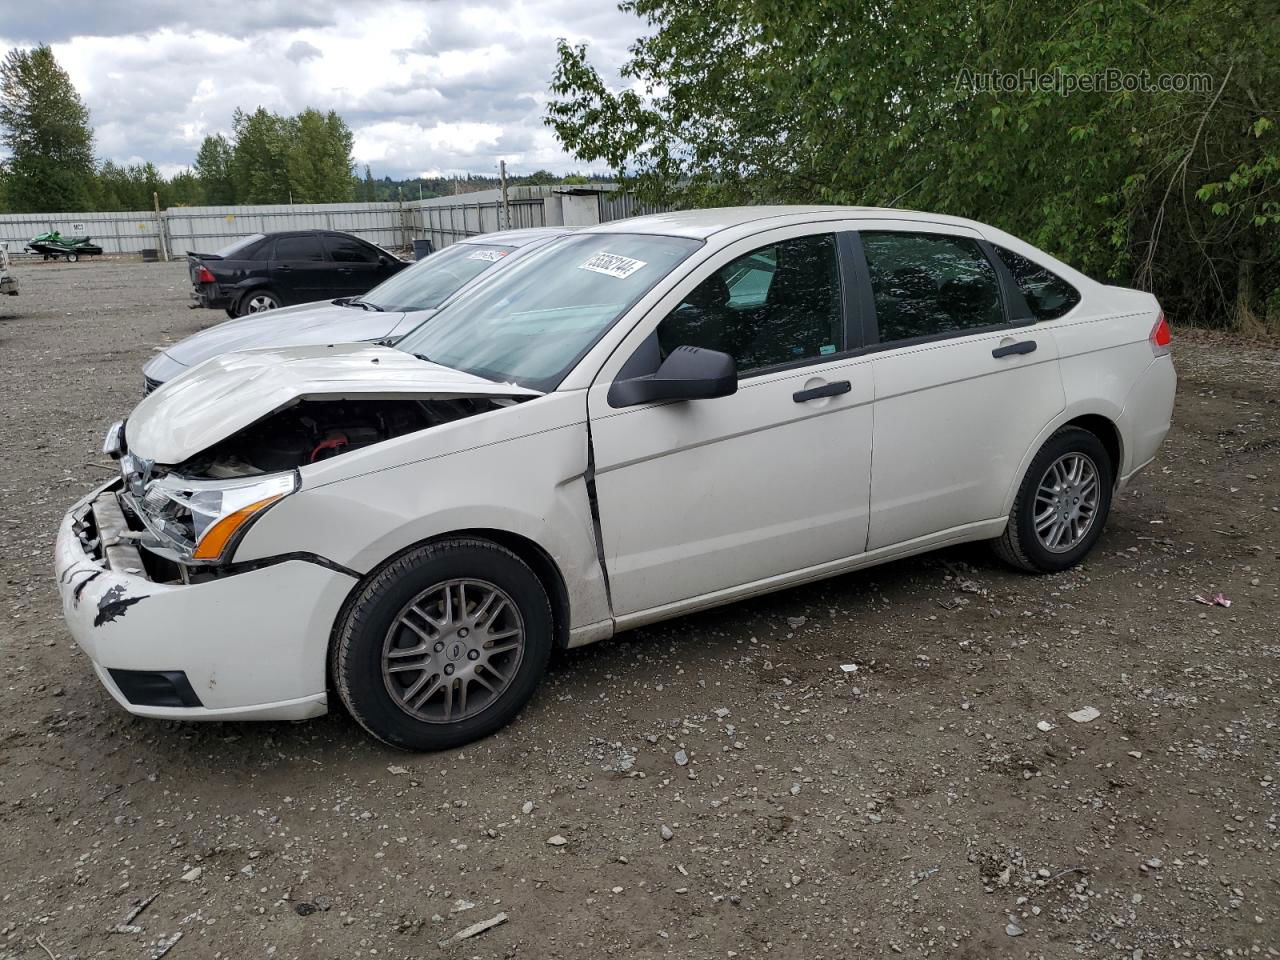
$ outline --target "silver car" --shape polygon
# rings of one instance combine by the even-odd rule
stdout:
[[[220,323],[191,336],[157,354],[143,368],[145,394],[197,364],[221,354],[248,349],[397,339],[425,321],[452,297],[533,250],[573,230],[561,227],[518,229],[466,238],[402,271],[360,297],[305,304],[248,315]]]

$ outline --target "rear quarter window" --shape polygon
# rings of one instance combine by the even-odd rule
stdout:
[[[999,256],[1009,270],[1037,321],[1051,320],[1065,315],[1080,302],[1081,296],[1072,285],[1046,268],[1023,256],[1000,246],[993,245]]]

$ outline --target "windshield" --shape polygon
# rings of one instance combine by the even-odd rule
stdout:
[[[699,246],[699,241],[665,236],[601,233],[566,237],[514,262],[498,280],[479,287],[406,335],[396,347],[433,362],[502,382],[512,382],[536,390],[551,391],[604,332],[651,287]]]
[[[257,233],[247,237],[241,238],[236,240],[216,251],[215,255],[225,259],[233,259],[235,254],[265,239],[265,234]]]
[[[501,262],[517,248],[507,246],[456,243],[396,274],[360,298],[364,302],[388,311],[414,311],[434,308],[481,273]]]

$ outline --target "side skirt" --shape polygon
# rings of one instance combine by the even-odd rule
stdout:
[[[634,628],[787,588],[816,581],[859,569],[926,552],[957,543],[996,538],[1002,533],[1007,522],[1007,516],[959,526],[901,543],[780,575],[616,617],[616,627],[618,631]]]

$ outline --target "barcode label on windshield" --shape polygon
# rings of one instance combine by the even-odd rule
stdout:
[[[473,251],[466,259],[473,260],[477,260],[489,262],[495,262],[506,256],[505,251],[493,250],[482,250]]]
[[[580,268],[618,278],[625,278],[646,265],[646,262],[618,255],[603,252],[594,256],[580,266]]]

